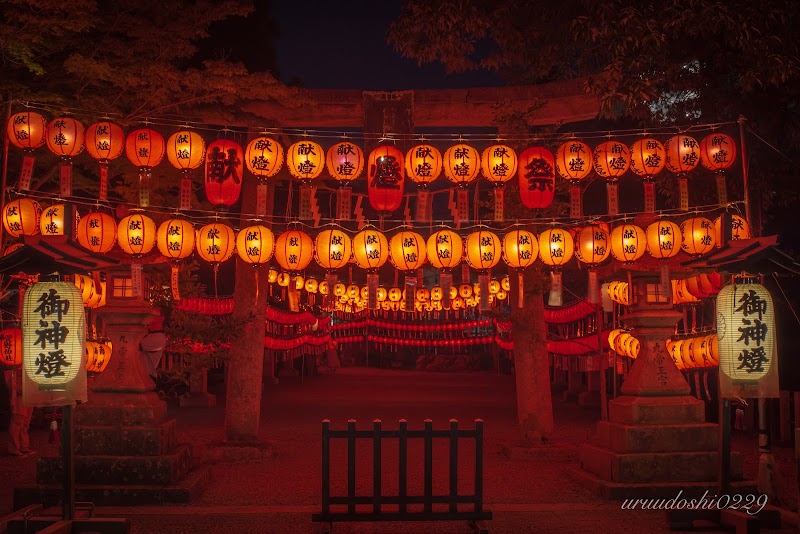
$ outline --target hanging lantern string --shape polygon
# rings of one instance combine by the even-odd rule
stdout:
[[[552,217],[536,217],[515,219],[517,222],[504,225],[493,225],[491,220],[480,221],[470,225],[461,226],[461,231],[468,231],[475,228],[488,228],[499,232],[526,227],[537,226],[542,227],[555,225],[567,228],[578,227],[594,221],[601,221],[612,224],[631,220],[642,212],[629,212],[610,217],[600,215],[587,217],[583,220],[577,222],[568,216]],[[318,229],[315,225],[301,221],[289,215],[258,216],[254,213],[243,213],[241,214],[229,214],[231,218],[236,217],[246,221],[267,221],[272,224],[291,224],[312,230]],[[403,219],[384,219],[384,223],[390,225],[383,228],[383,232],[390,232],[411,228],[425,229],[432,226],[453,227],[453,221],[449,219],[438,219],[423,223],[407,222]],[[741,215],[744,201],[733,201],[721,207],[717,203],[693,207],[692,213],[698,215],[718,213],[727,210],[732,210]],[[218,211],[193,209],[193,214],[183,213],[184,218],[197,224],[203,224],[220,218]],[[144,210],[131,203],[122,202],[118,204],[150,213],[169,216],[175,212],[174,206],[162,206],[150,205]],[[54,202],[60,199],[59,193],[49,193],[38,191],[27,191],[17,196],[48,202]],[[72,196],[69,203],[94,209],[98,204],[97,199],[93,197]],[[686,216],[686,213],[677,208],[656,211],[655,215],[665,217]],[[338,223],[336,219],[321,219],[320,225],[333,225],[347,231],[353,231]],[[238,226],[230,225],[238,230]]]
[[[172,128],[179,128],[187,125],[196,130],[220,134],[224,132],[243,136],[267,134],[326,139],[342,139],[342,132],[338,131],[262,126],[229,125],[222,128],[213,124],[179,118],[173,119],[163,117],[147,120],[148,126],[160,126]],[[494,131],[490,133],[451,133],[431,132],[408,134],[385,132],[366,132],[354,130],[348,134],[351,138],[366,141],[390,140],[394,142],[420,140],[425,139],[431,141],[479,141],[494,142],[498,134]],[[736,125],[737,121],[728,121],[693,125],[622,129],[612,131],[616,137],[639,136],[646,132],[652,135],[712,131],[722,127]],[[612,132],[608,130],[594,131],[590,130],[558,133],[541,132],[533,134],[504,137],[507,142],[522,142],[556,140],[577,136],[593,139],[606,139]],[[120,114],[77,108],[69,108],[38,102],[24,102],[17,100],[11,102],[33,109],[53,113],[79,115],[92,119],[100,119],[111,116],[122,121],[124,117]]]

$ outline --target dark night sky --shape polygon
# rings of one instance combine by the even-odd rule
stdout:
[[[386,42],[385,35],[389,25],[401,11],[401,0],[358,0],[331,2],[304,2],[281,0],[256,0],[257,10],[245,23],[252,31],[242,32],[242,20],[238,19],[240,38],[235,30],[227,35],[236,41],[229,43],[235,49],[242,45],[240,54],[252,69],[265,69],[273,61],[272,54],[253,46],[253,32],[265,35],[264,42],[270,41],[269,18],[278,36],[273,41],[275,62],[280,79],[287,84],[300,80],[303,87],[376,90],[392,90],[434,88],[458,88],[503,85],[498,74],[482,72],[447,75],[442,65],[434,64],[418,67],[415,61],[403,58]]]

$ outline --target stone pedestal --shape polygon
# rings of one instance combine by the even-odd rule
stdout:
[[[645,280],[638,280],[636,290],[640,296],[632,312],[621,319],[634,330],[632,334],[641,341],[641,349],[621,390],[622,396],[609,402],[609,420],[599,422],[592,443],[581,446],[579,453],[582,479],[607,498],[674,497],[679,489],[686,496],[716,488],[719,462],[718,447],[719,425],[705,423],[705,407],[703,402],[691,396],[689,386],[666,351],[665,340],[671,335],[680,315],[667,304],[656,305],[645,302]],[[742,460],[735,454],[732,458],[732,480],[742,480]]]
[[[105,373],[97,377],[87,403],[78,406],[74,413],[76,500],[115,506],[189,503],[203,489],[210,478],[210,466],[193,467],[193,455],[190,445],[176,443],[174,419],[168,419],[166,404],[152,391],[153,384],[143,371],[138,348],[150,322],[159,313],[151,305],[140,301],[117,303],[108,295],[109,304],[98,310],[113,346],[112,356]],[[55,504],[59,501],[63,475],[61,457],[42,457],[37,464],[37,486],[15,489],[15,507],[36,503]]]

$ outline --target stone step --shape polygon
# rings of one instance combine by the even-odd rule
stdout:
[[[98,506],[133,506],[189,504],[201,494],[211,480],[211,467],[207,464],[200,464],[187,473],[185,477],[173,484],[163,485],[77,485],[76,490],[76,501],[81,502],[91,502]],[[36,486],[15,488],[14,499],[15,508],[41,502],[46,506],[59,506],[63,491],[60,484],[41,484]]]
[[[74,429],[76,454],[84,456],[104,455],[137,456],[155,456],[167,454],[174,450],[176,443],[175,429],[176,423],[174,419],[169,419],[157,425],[149,426],[80,426]]]
[[[89,397],[89,401],[78,406],[74,412],[76,426],[143,426],[158,425],[166,419],[167,409],[166,403],[160,400],[155,393],[136,394],[120,393],[92,393]]]
[[[604,480],[594,474],[579,468],[569,468],[569,472],[581,486],[593,491],[597,495],[605,499],[620,500],[641,498],[668,499],[678,496],[689,499],[701,499],[705,494],[706,498],[718,496],[719,492],[716,481],[698,482],[661,482],[639,483],[621,483]],[[756,481],[738,481],[732,483],[728,494],[757,494]]]
[[[599,421],[592,442],[599,447],[609,449],[617,452],[640,453],[717,451],[719,438],[719,426],[711,423],[675,425],[627,425],[605,421]]]
[[[620,453],[593,445],[586,444],[579,447],[579,460],[582,468],[604,480],[621,483],[688,482],[713,482],[717,480],[718,472],[718,455],[717,451],[649,453]],[[731,480],[742,480],[742,456],[732,452],[731,457]]]
[[[609,421],[629,425],[664,425],[701,424],[705,422],[705,404],[692,396],[656,397],[645,397],[621,396],[609,402]]]
[[[164,485],[175,484],[190,470],[192,463],[192,452],[189,444],[180,444],[170,454],[149,456],[75,456],[75,469],[76,483],[82,485],[112,485],[117,486],[150,485]],[[56,484],[62,481],[62,461],[60,457],[43,457],[38,460],[37,469],[37,484]]]

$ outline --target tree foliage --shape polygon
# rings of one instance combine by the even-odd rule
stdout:
[[[167,2],[148,0],[133,2],[100,2],[96,0],[75,0],[68,2],[49,0],[0,0],[0,59],[3,71],[0,90],[16,99],[49,102],[102,113],[117,114],[129,121],[180,113],[182,118],[213,119],[222,123],[236,116],[235,104],[247,99],[275,99],[288,104],[293,93],[267,72],[249,73],[242,63],[228,61],[220,50],[201,57],[198,47],[208,36],[211,25],[231,17],[244,17],[253,11],[251,3],[245,0],[199,1],[179,0]]]

